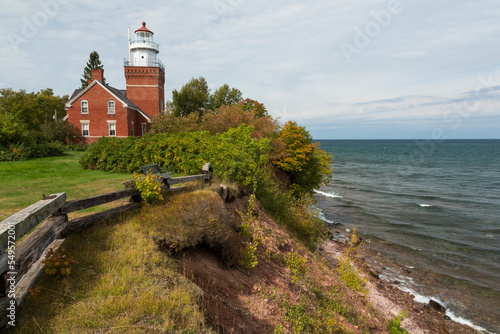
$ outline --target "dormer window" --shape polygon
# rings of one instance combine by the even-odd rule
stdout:
[[[113,101],[108,101],[108,114],[114,114],[115,112],[115,102]]]
[[[89,110],[88,112],[88,101],[84,100],[82,101],[81,102],[81,113],[84,114],[88,114]]]

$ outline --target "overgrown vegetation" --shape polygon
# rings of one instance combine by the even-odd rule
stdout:
[[[211,329],[206,325],[203,311],[200,307],[203,292],[194,284],[179,274],[175,261],[160,251],[150,234],[156,233],[151,228],[153,223],[146,227],[144,223],[161,211],[161,207],[145,206],[141,213],[120,218],[119,221],[108,221],[84,233],[68,237],[64,243],[68,256],[73,257],[78,262],[71,270],[71,277],[64,276],[57,280],[44,273],[37,282],[39,292],[34,296],[28,296],[19,309],[16,325],[12,330],[18,333],[87,333],[92,332],[151,333],[168,331],[182,333],[212,333]]]
[[[18,92],[11,89],[0,89],[0,161],[13,161],[50,156],[61,155],[67,147],[64,145],[71,144],[79,136],[74,127],[69,123],[62,120],[65,115],[64,105],[67,100],[68,96],[54,96],[52,89],[45,89],[35,93],[28,93],[22,89]],[[80,146],[69,146],[74,149],[80,149]]]
[[[342,280],[349,286],[356,291],[363,293],[365,296],[368,295],[368,291],[366,285],[368,281],[368,277],[364,274],[362,269],[356,267],[355,263],[359,258],[362,251],[361,246],[362,246],[362,242],[356,233],[356,228],[354,228],[352,233],[350,242],[349,247],[345,250],[344,254],[340,257],[339,262],[338,272]]]
[[[408,334],[408,331],[401,327],[401,321],[408,316],[408,312],[406,311],[401,311],[395,318],[388,320],[388,322],[387,329],[390,334]]]
[[[150,171],[148,171],[143,179],[139,174],[135,174],[134,178],[136,182],[135,185],[136,189],[140,192],[141,198],[148,203],[152,203],[154,201],[163,199],[160,187],[160,182],[159,178]]]

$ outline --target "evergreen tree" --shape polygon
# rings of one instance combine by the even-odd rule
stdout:
[[[95,51],[92,51],[90,54],[89,59],[84,69],[83,78],[81,79],[82,89],[86,88],[88,85],[88,80],[91,79],[91,69],[103,68],[103,66],[99,58],[99,54]],[[106,84],[106,81],[104,77],[103,80],[103,84]]]

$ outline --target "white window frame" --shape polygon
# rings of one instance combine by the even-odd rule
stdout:
[[[115,114],[115,101],[111,100],[107,101],[108,114]]]
[[[90,135],[90,129],[89,122],[81,122],[81,127],[82,137],[89,137]],[[87,134],[84,133],[84,131],[87,131]],[[85,129],[84,130],[84,125],[87,128]]]
[[[116,137],[116,122],[109,122],[108,125],[108,136],[111,137]],[[110,132],[114,131],[114,134],[113,134]],[[114,129],[111,128],[113,127]]]
[[[81,114],[87,114],[89,113],[88,102],[87,100],[82,100],[81,103]],[[85,107],[84,105],[85,103]]]
[[[147,123],[141,123],[142,135],[143,136],[146,134],[147,130]]]

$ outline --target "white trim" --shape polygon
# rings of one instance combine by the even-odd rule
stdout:
[[[141,136],[144,136],[147,132],[147,123],[141,122],[141,134],[142,132]]]
[[[113,100],[108,100],[107,103],[107,111],[108,109],[107,113],[110,114],[115,114],[115,101]],[[110,112],[110,102],[112,102],[112,112]]]
[[[89,114],[89,104],[88,100],[81,100],[80,103],[81,110],[81,114]],[[83,111],[83,104],[86,103],[86,110],[88,111],[84,112]]]
[[[116,137],[117,128],[116,126],[116,122],[108,122],[108,136],[111,137]],[[113,128],[114,134],[113,136],[111,133],[111,129],[110,125],[114,125],[114,130]]]
[[[89,137],[90,133],[90,129],[89,122],[85,123],[81,123],[81,131],[82,137]],[[84,130],[83,126],[86,125],[86,129],[85,130],[87,131],[87,135],[84,134]]]
[[[131,110],[135,110],[138,112],[147,119],[148,123],[152,123],[152,118],[145,113],[145,112],[138,108],[130,106],[127,105],[123,99],[117,96],[113,93],[104,85],[99,81],[98,80],[94,80],[94,81],[69,101],[66,103],[66,107],[70,107],[73,102],[77,100],[83,95],[92,87],[97,84],[98,84],[117,100],[122,102],[123,103],[123,107],[133,109]]]
[[[115,123],[115,125],[117,121],[115,120],[107,120],[108,125],[110,123]]]
[[[86,124],[90,123],[90,120],[80,120],[80,123],[88,123]]]

